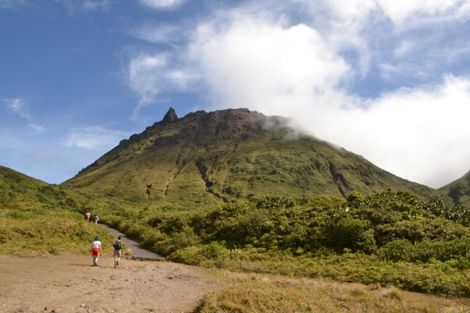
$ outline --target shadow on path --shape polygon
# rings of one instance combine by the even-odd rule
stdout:
[[[102,224],[100,225],[109,232],[115,237],[121,236],[121,240],[128,249],[132,250],[133,254],[133,259],[141,260],[145,260],[164,261],[165,258],[158,254],[153,252],[146,249],[140,244],[134,240],[130,239],[123,233],[106,225]]]

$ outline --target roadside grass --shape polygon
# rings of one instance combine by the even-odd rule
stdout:
[[[246,274],[225,272],[225,278],[229,280],[228,285],[221,290],[212,292],[205,296],[196,312],[201,313],[267,313],[280,312],[278,313],[309,312],[336,313],[342,312],[361,313],[373,312],[378,313],[400,313],[404,312],[417,313],[462,313],[470,311],[470,299],[448,299],[435,296],[403,291],[393,287],[380,287],[376,285],[367,286],[354,283],[342,283],[321,279],[297,279],[272,275]]]
[[[291,256],[279,253],[258,253],[254,250],[240,250],[214,258],[207,257],[211,252],[207,247],[199,249],[190,247],[185,250],[186,254],[181,251],[176,261],[212,268],[221,268],[233,271],[266,274],[278,274],[290,277],[299,277],[329,279],[341,282],[355,282],[368,285],[393,286],[407,290],[424,293],[455,297],[470,297],[470,270],[455,268],[451,265],[444,262],[437,262],[426,264],[403,262],[390,262],[381,260],[374,256],[349,253],[341,255],[308,256]]]
[[[35,211],[2,209],[0,212],[0,254],[21,255],[34,255],[48,253],[52,254],[71,253],[78,253],[83,254],[88,253],[91,242],[96,235],[100,236],[103,243],[103,250],[111,251],[111,246],[112,238],[108,233],[93,223],[88,223],[82,220],[79,214],[59,209],[40,209]]]

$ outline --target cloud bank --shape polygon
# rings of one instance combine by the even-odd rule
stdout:
[[[88,11],[102,10],[104,11],[110,9],[112,4],[111,0],[85,0],[83,4],[83,10]]]
[[[184,0],[140,0],[142,4],[154,9],[173,9],[181,5],[186,1]]]
[[[72,148],[76,148],[80,149],[91,150],[105,151],[110,149],[117,145],[120,140],[126,136],[126,133],[119,131],[107,129],[99,126],[92,126],[94,127],[77,128],[71,129],[68,134],[63,143],[65,147]]]
[[[24,99],[20,97],[16,97],[18,98],[9,98],[3,99],[4,104],[5,102],[6,107],[9,111],[14,113],[20,117],[22,119],[28,122],[30,128],[32,129],[37,133],[41,133],[45,131],[44,127],[35,123],[34,124],[33,118],[28,109],[26,103]]]
[[[29,0],[0,0],[0,9],[13,9],[19,7],[23,5],[28,4]]]
[[[470,124],[465,121],[470,112],[470,80],[465,73],[452,73],[453,65],[458,64],[470,51],[464,40],[466,34],[452,30],[470,19],[470,1],[446,0],[409,1],[405,3],[390,0],[316,1],[297,0],[290,2],[270,1],[273,8],[268,14],[254,1],[226,12],[215,11],[211,17],[197,22],[187,40],[174,49],[172,58],[155,54],[141,55],[132,59],[129,66],[130,86],[140,98],[140,103],[151,104],[168,88],[183,92],[198,84],[203,87],[213,108],[246,107],[270,114],[277,114],[291,117],[297,126],[318,137],[342,146],[365,157],[377,165],[399,176],[434,187],[439,187],[461,176],[470,169],[470,147],[465,143],[470,134]],[[370,86],[362,87],[374,91],[372,96],[362,96],[356,85],[369,79]],[[447,42],[443,39],[450,34],[454,37],[450,58],[445,48]],[[424,37],[431,30],[436,32]]]

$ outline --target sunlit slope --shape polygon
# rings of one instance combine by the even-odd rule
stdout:
[[[413,192],[427,197],[433,191],[425,186],[407,181],[382,170],[358,155],[305,135],[299,135],[287,126],[286,120],[278,117],[270,117],[243,109],[210,112],[196,112],[179,119],[171,109],[162,121],[148,128],[141,134],[131,136],[66,183],[64,185],[98,196],[124,199],[135,202],[151,202],[202,205],[214,205],[235,199],[273,195],[317,196],[322,195],[342,197],[353,191],[368,194],[389,189]]]
[[[83,253],[87,252],[90,240],[97,234],[107,239],[112,240],[104,231],[96,227],[91,223],[84,223],[83,219],[77,210],[79,205],[73,197],[60,186],[53,186],[5,167],[0,166],[0,254],[34,254],[51,253],[55,254],[65,252]]]
[[[17,208],[24,209],[25,207],[32,208],[36,208],[41,207],[50,202],[54,198],[60,196],[58,192],[53,190],[47,183],[33,178],[6,167],[0,166],[0,209],[6,209],[4,208],[13,209]],[[65,194],[61,196],[65,198]]]

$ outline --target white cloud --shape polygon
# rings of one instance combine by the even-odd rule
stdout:
[[[470,1],[466,0],[409,0],[405,1],[387,0],[351,0],[347,1],[337,0],[320,0],[316,1],[304,0],[297,0],[296,2],[301,3],[310,9],[310,12],[315,18],[325,22],[326,19],[331,25],[348,26],[351,28],[364,27],[364,21],[368,19],[374,14],[373,18],[387,18],[396,26],[400,28],[414,27],[423,23],[436,23],[464,18],[468,18],[470,11]]]
[[[152,8],[157,9],[172,9],[177,7],[181,5],[186,1],[184,0],[140,0],[143,4]]]
[[[152,102],[161,89],[161,84],[163,80],[163,75],[168,65],[168,56],[164,54],[157,54],[153,55],[141,55],[136,57],[131,60],[128,69],[128,76],[130,88],[140,96],[140,105],[145,105]]]
[[[118,144],[121,139],[125,137],[125,133],[121,131],[112,130],[97,126],[81,128],[76,128],[72,129],[66,137],[63,144],[67,147],[72,148],[76,148],[88,150],[105,150],[110,149]]]
[[[8,98],[3,100],[9,110],[17,114],[21,117],[29,121],[32,119],[31,116],[26,107],[25,101],[21,98]]]
[[[152,43],[163,43],[173,45],[183,40],[187,39],[188,34],[188,30],[184,27],[168,24],[162,24],[158,25],[146,25],[140,28],[134,32],[134,36],[140,39],[145,40]]]
[[[249,18],[244,18],[233,21],[226,29],[220,30],[210,24],[203,25],[199,28],[189,49],[189,54],[202,73],[205,80],[212,92],[213,102],[225,106],[263,106],[267,104],[271,106],[283,106],[295,96],[300,102],[306,100],[311,94],[322,95],[329,93],[335,88],[348,73],[350,69],[347,63],[332,51],[332,47],[315,29],[303,24],[286,27],[282,25],[272,24],[267,21]]]
[[[44,127],[37,124],[33,123],[33,118],[30,113],[27,107],[25,100],[19,97],[15,98],[11,98],[3,99],[4,103],[5,103],[7,108],[12,112],[16,114],[24,120],[28,122],[28,126],[34,130],[36,134],[40,134],[44,132],[45,128]]]
[[[383,168],[403,177],[436,187],[459,177],[470,169],[470,147],[465,143],[470,134],[470,124],[464,120],[470,115],[470,79],[450,74],[442,76],[444,64],[454,62],[467,54],[468,46],[456,40],[450,50],[435,46],[442,43],[447,31],[427,36],[415,31],[430,26],[436,30],[440,22],[461,21],[469,17],[469,1],[425,1],[411,0],[401,6],[390,0],[315,1],[295,0],[309,19],[297,19],[286,13],[284,2],[276,2],[282,9],[269,15],[261,10],[238,8],[229,12],[216,12],[199,25],[188,39],[187,47],[180,47],[171,54],[140,55],[132,60],[129,67],[130,87],[139,95],[141,105],[154,101],[166,90],[188,90],[196,83],[204,86],[214,108],[246,107],[270,114],[277,114],[292,117],[298,127],[316,136],[360,154]],[[413,80],[427,83],[411,88],[402,88],[368,99],[360,98],[349,89],[352,83],[367,74],[371,63],[376,68],[384,83]],[[152,33],[150,27],[142,38],[159,43],[168,40],[170,31],[160,29]],[[448,24],[445,29],[450,29],[453,24]]]
[[[83,168],[90,164],[118,143],[123,138],[128,138],[129,133],[101,127],[85,127],[68,130],[61,127],[63,121],[52,121],[50,127],[54,129],[46,134],[38,133],[34,129],[20,125],[6,126],[0,123],[0,144],[2,148],[1,161],[3,165],[51,183],[60,183],[76,174]]]
[[[367,100],[343,98],[343,100],[353,102],[362,102],[361,106],[344,108],[338,105],[323,106],[313,103],[308,107],[283,108],[277,113],[291,116],[312,134],[361,154],[379,166],[400,176],[436,187],[458,178],[470,169],[470,147],[465,143],[470,133],[470,124],[466,121],[470,113],[470,80],[452,76],[446,76],[440,85],[424,88],[404,89],[384,95],[377,99]]]
[[[29,3],[29,0],[0,0],[0,8],[5,9],[9,9],[16,8],[18,7]]]
[[[292,117],[298,126],[316,136],[361,154],[378,165],[400,176],[436,187],[459,177],[470,168],[470,147],[465,143],[470,135],[470,124],[466,122],[470,113],[470,80],[447,75],[440,85],[411,89],[402,89],[371,100],[362,99],[349,95],[338,86],[351,69],[346,62],[333,51],[319,33],[305,25],[286,27],[257,20],[236,20],[225,29],[219,31],[208,25],[201,26],[193,40],[190,50],[212,95],[212,102],[222,107],[246,107],[270,114],[278,114]]]
[[[112,3],[111,0],[85,0],[83,4],[83,9],[86,11],[105,10],[109,9],[110,8]]]
[[[131,59],[128,68],[128,85],[139,97],[139,103],[134,112],[134,117],[141,107],[150,104],[156,100],[157,96],[175,90],[185,90],[189,88],[192,82],[197,80],[197,78],[191,69],[186,66],[178,67],[174,67],[175,62],[179,62],[175,58],[165,53],[160,54],[142,54]]]
[[[417,0],[405,1],[383,0],[377,0],[379,5],[387,17],[388,17],[396,24],[401,24],[410,20],[422,19],[428,17],[439,17],[445,19],[455,19],[460,18],[464,15],[468,14],[468,1],[456,0]]]
[[[43,126],[32,123],[30,123],[29,126],[38,134],[44,133],[45,129]]]
[[[398,90],[375,99],[366,100],[350,95],[340,87],[341,81],[350,75],[351,68],[335,49],[335,46],[314,29],[306,25],[285,26],[250,18],[237,18],[223,28],[216,27],[209,23],[200,27],[190,46],[191,56],[197,64],[212,96],[213,103],[225,107],[246,107],[270,114],[278,114],[292,117],[301,128],[318,137],[340,145],[363,155],[376,164],[400,176],[436,187],[459,177],[470,168],[470,148],[465,144],[470,132],[470,124],[465,122],[470,113],[470,81],[463,78],[448,76],[437,86]]]
[[[12,111],[16,112],[20,112],[24,109],[25,105],[24,100],[20,98],[7,98],[9,99],[4,99],[4,101],[9,109]]]

